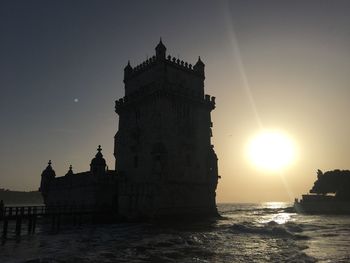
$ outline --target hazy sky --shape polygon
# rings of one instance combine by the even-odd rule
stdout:
[[[32,1],[0,0],[0,119],[1,123],[0,174],[0,187],[21,190],[33,190],[39,187],[41,172],[51,158],[57,175],[64,175],[71,163],[75,172],[88,170],[98,144],[102,145],[104,155],[110,167],[114,167],[113,137],[117,129],[118,119],[114,111],[114,101],[124,95],[123,69],[129,59],[134,66],[154,54],[154,49],[161,36],[169,54],[194,64],[199,54],[206,65],[205,89],[207,93],[217,97],[217,107],[213,113],[213,142],[219,158],[219,172],[222,177],[218,184],[217,201],[222,202],[288,201],[309,190],[316,177],[316,169],[350,169],[350,148],[348,114],[350,107],[350,1],[278,1],[251,0],[235,1],[102,1]],[[245,147],[249,141],[261,128],[282,130],[295,141],[298,153],[295,163],[280,174],[272,174],[257,170],[246,158]]]

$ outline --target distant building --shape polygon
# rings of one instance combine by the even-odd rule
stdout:
[[[166,55],[166,48],[161,41],[156,47],[156,55],[133,68],[129,62],[124,71],[125,96],[116,101],[115,110],[119,117],[119,129],[115,136],[115,149],[114,153],[116,160],[115,171],[106,170],[100,147],[96,156],[91,163],[91,168],[89,172],[75,174],[70,170],[66,176],[56,178],[50,164],[42,174],[41,191],[47,203],[69,203],[102,204],[114,206],[120,215],[129,218],[150,218],[184,216],[210,216],[217,215],[215,196],[218,179],[217,157],[211,143],[212,131],[211,112],[215,107],[215,98],[204,94],[205,66],[200,57],[194,66],[178,59]]]

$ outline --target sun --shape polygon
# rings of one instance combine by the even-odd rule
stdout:
[[[263,169],[265,171],[280,171],[292,164],[295,158],[295,146],[292,140],[288,136],[281,132],[277,131],[263,131],[256,135],[249,143],[247,149],[248,157],[253,164],[259,169]]]

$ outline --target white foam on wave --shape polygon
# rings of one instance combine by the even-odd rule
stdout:
[[[282,238],[303,239],[308,239],[306,235],[295,234],[296,232],[298,233],[302,232],[302,228],[294,223],[290,223],[282,225],[274,221],[271,221],[267,223],[262,225],[256,225],[250,222],[246,222],[238,223],[232,225],[231,230],[236,233],[252,234],[270,236],[278,238]]]

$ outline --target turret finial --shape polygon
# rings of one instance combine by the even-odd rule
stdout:
[[[123,69],[126,71],[132,70],[131,63],[130,65],[130,60],[128,60],[127,66]]]
[[[166,55],[166,48],[162,41],[162,38],[160,38],[160,40],[158,44],[155,49],[156,51],[156,57],[160,59],[165,59]]]
[[[102,150],[101,145],[98,145],[97,154],[94,156],[96,157],[92,159],[90,166],[90,170],[92,173],[93,174],[104,174],[105,169],[106,165],[106,162],[101,152]]]
[[[194,66],[193,67],[194,71],[198,72],[198,73],[204,77],[204,71],[205,65],[202,61],[199,55],[198,60]]]
[[[46,168],[42,173],[42,176],[47,176],[55,178],[53,177],[55,177],[55,173],[51,165],[52,163],[50,159]]]
[[[72,169],[72,165],[70,165],[69,168],[68,173],[67,171],[66,176],[73,175],[74,174]]]
[[[124,81],[128,78],[129,78],[133,71],[133,68],[131,67],[130,60],[128,60],[128,62],[124,69]]]
[[[200,64],[204,65],[204,63],[202,61],[200,56],[199,55],[198,60],[196,64]]]

